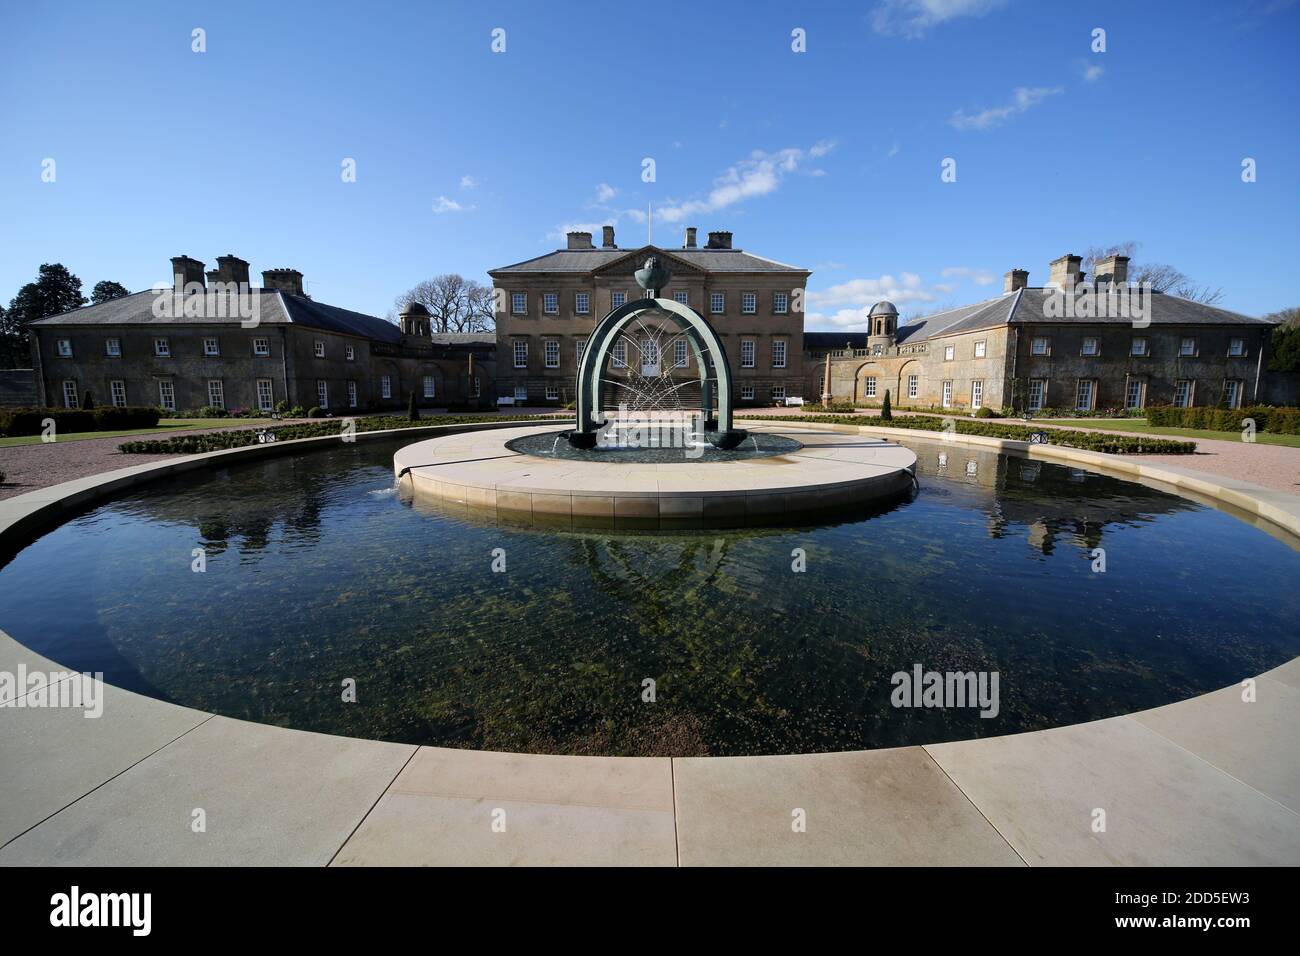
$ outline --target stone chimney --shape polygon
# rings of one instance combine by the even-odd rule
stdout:
[[[1128,281],[1128,268],[1130,257],[1121,255],[1110,255],[1094,263],[1095,277],[1099,282],[1103,280],[1115,285],[1125,285]]]
[[[1049,268],[1049,285],[1064,289],[1072,288],[1083,281],[1084,275],[1081,269],[1081,256],[1068,254],[1051,261]]]
[[[615,244],[615,235],[614,226],[606,224],[603,228],[603,248],[610,249],[617,248]]]
[[[592,240],[592,233],[580,231],[572,231],[567,233],[567,249],[574,250],[590,249],[594,248]]]
[[[231,254],[217,257],[218,269],[208,271],[207,276],[210,282],[236,285],[249,283],[249,263]]]
[[[689,249],[697,249],[697,227],[686,227],[684,248]]]
[[[728,231],[712,231],[708,233],[708,239],[707,248],[712,249],[732,249],[732,233]]]
[[[1027,287],[1029,274],[1027,270],[1019,269],[1013,269],[1005,273],[1004,278],[1004,294],[1013,292]]]
[[[175,293],[183,293],[186,285],[195,283],[202,288],[206,290],[203,262],[183,254],[171,259]]]
[[[298,270],[287,268],[277,268],[262,271],[263,283],[263,288],[272,289],[288,294],[303,296],[303,274]]]

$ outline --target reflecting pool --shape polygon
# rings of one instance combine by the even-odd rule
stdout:
[[[1300,552],[1226,514],[1141,485],[1063,467],[930,442],[907,442],[920,458],[918,497],[818,526],[640,533],[566,531],[499,525],[404,498],[393,489],[392,455],[407,439],[364,442],[160,481],[82,514],[35,541],[0,569],[0,629],[69,668],[103,672],[109,682],[178,703],[241,718],[326,732],[434,745],[551,753],[713,755],[822,751],[893,746],[1041,729],[1165,704],[1255,675],[1300,653]],[[998,716],[984,719],[977,709],[892,707],[893,674],[925,671],[998,673]],[[348,679],[355,680],[356,702],[342,700]]]

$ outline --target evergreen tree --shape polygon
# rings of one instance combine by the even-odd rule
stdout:
[[[93,305],[129,295],[129,291],[121,284],[111,280],[102,280],[93,287],[91,300]]]
[[[92,391],[88,390],[85,393],[81,408],[85,410],[93,410],[95,407]]]
[[[892,421],[892,416],[890,394],[890,390],[886,389],[885,393],[880,416],[882,421]]]
[[[420,414],[417,399],[417,394],[414,388],[412,388],[410,394],[408,410],[408,418],[411,422],[420,420]]]
[[[81,292],[82,281],[61,264],[41,264],[37,280],[22,287],[0,318],[0,364],[10,367],[27,367],[31,362],[27,327],[31,322],[77,309],[87,303]]]

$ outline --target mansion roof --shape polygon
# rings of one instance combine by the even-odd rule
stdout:
[[[645,245],[638,249],[559,249],[525,261],[489,270],[490,277],[505,274],[539,274],[552,273],[589,274],[605,271],[627,271],[619,266],[634,264],[638,269],[649,255],[663,256],[667,261],[671,270],[678,262],[703,273],[781,273],[810,274],[808,270],[755,255],[740,249],[666,249],[652,245]]]
[[[251,293],[258,296],[258,326],[296,325],[400,345],[405,338],[398,326],[380,318],[329,305],[274,289],[254,288]],[[157,326],[239,324],[240,318],[236,315],[224,317],[227,310],[219,300],[220,293],[206,292],[202,315],[156,315],[154,308],[157,292],[147,290],[35,321],[33,326],[102,325],[144,325]],[[169,288],[160,294],[171,297]]]
[[[1005,325],[1046,324],[1097,324],[1132,325],[1132,318],[1126,315],[1079,315],[1075,310],[1057,315],[1049,308],[1048,298],[1057,292],[1051,288],[1025,288],[995,298],[921,317],[899,325],[896,338],[897,343],[917,342]],[[1167,293],[1152,293],[1142,305],[1150,310],[1150,325],[1205,326],[1218,325],[1256,326],[1273,324],[1270,320],[1252,317],[1214,306],[1189,300]],[[823,348],[840,348],[867,335],[861,332],[805,332],[805,343]],[[846,347],[866,347],[862,345],[850,344]],[[1076,290],[1075,297],[1084,293]]]

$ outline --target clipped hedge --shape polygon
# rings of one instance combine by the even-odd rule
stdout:
[[[317,423],[278,426],[264,429],[253,428],[177,436],[161,439],[127,441],[119,445],[119,451],[128,454],[194,454],[248,446],[258,443],[257,434],[263,431],[274,434],[277,441],[334,436],[342,433],[346,421],[354,421],[356,433],[427,426],[484,423],[499,421],[557,420],[555,416],[536,415],[499,418],[480,415],[444,415],[426,417],[416,421],[397,416],[381,416],[331,419]]]
[[[0,436],[7,437],[34,436],[42,433],[44,419],[54,419],[56,435],[97,431],[110,431],[152,428],[157,426],[160,418],[160,410],[150,407],[126,407],[104,406],[91,409],[36,408],[0,409]]]
[[[950,418],[954,424],[956,433],[961,434],[1028,442],[1034,432],[1042,431],[1048,435],[1047,444],[1115,454],[1192,454],[1196,448],[1195,443],[1138,435],[1122,435],[1064,429],[1040,429],[1032,426],[1003,424],[954,417]],[[936,431],[942,431],[948,419],[936,416],[911,415],[894,419],[891,425],[881,426],[874,420],[863,416],[807,415],[798,420],[830,424],[863,425]],[[751,418],[782,420],[774,416],[745,416]]]
[[[1153,426],[1185,428],[1234,432],[1243,430],[1244,419],[1254,419],[1256,431],[1275,434],[1300,435],[1300,408],[1280,406],[1255,406],[1233,409],[1210,407],[1192,407],[1156,406],[1146,410],[1147,421]]]

